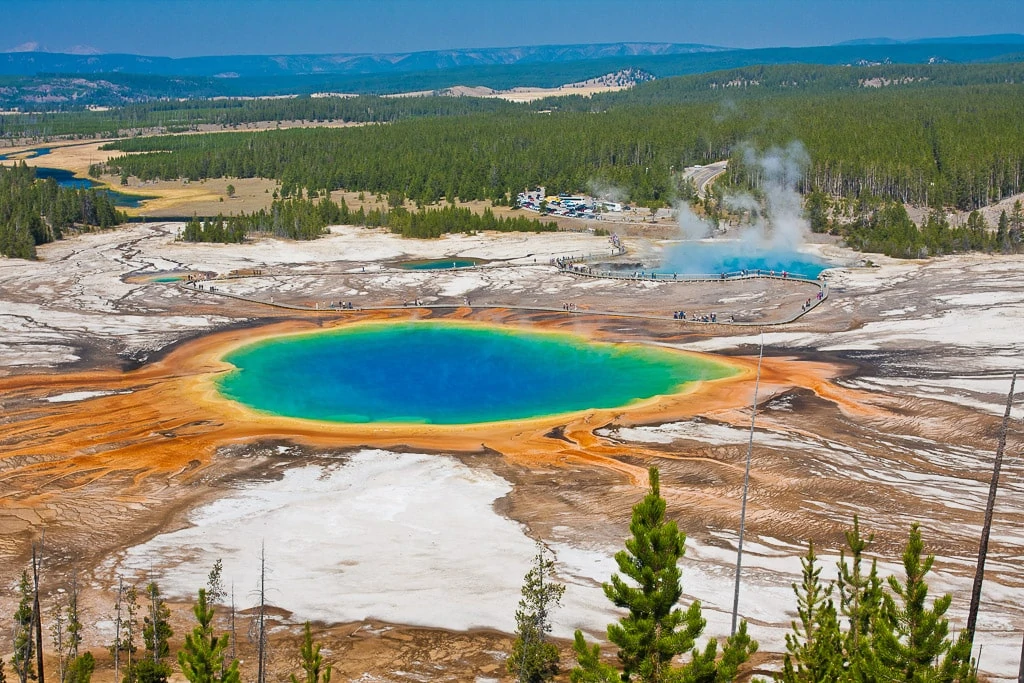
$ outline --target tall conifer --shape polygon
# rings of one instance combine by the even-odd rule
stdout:
[[[634,507],[630,529],[633,537],[626,540],[626,549],[616,554],[615,559],[619,569],[629,581],[615,573],[604,587],[607,597],[618,607],[629,609],[629,613],[608,627],[608,639],[619,647],[618,657],[623,667],[621,680],[654,683],[666,681],[729,681],[735,670],[757,649],[757,643],[748,637],[745,621],[734,636],[728,639],[720,657],[713,639],[702,652],[693,646],[705,627],[700,601],[694,602],[685,612],[676,606],[682,594],[681,573],[678,563],[684,552],[685,535],[680,533],[675,522],[665,519],[666,503],[660,494],[660,477],[656,467],[649,470],[650,490],[646,497]],[[594,651],[587,648],[581,634],[577,632],[575,647],[580,667],[573,673],[573,681],[604,681],[608,668],[599,662]],[[692,661],[681,668],[673,669],[671,662],[677,656],[692,649]]]

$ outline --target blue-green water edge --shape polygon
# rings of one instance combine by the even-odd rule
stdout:
[[[406,270],[438,270],[468,268],[481,264],[483,261],[479,259],[458,257],[453,258],[407,261],[399,264],[399,268]]]
[[[652,347],[591,342],[580,337],[446,323],[371,324],[330,331],[269,339],[235,350],[224,359],[238,368],[219,379],[219,390],[226,396],[263,412],[290,417],[350,423],[384,422],[395,423],[464,424],[532,418],[590,409],[621,407],[638,400],[677,392],[687,383],[730,376],[736,371],[728,365]]]
[[[43,180],[52,178],[60,187],[79,189],[88,189],[98,187],[101,185],[89,178],[78,178],[73,172],[64,169],[43,167],[35,167],[36,178]],[[138,208],[144,200],[156,198],[154,196],[126,194],[107,188],[102,188],[98,191],[106,192],[116,207]]]

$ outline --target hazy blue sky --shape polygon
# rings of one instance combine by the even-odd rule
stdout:
[[[1024,0],[516,0],[0,0],[0,51],[34,44],[47,51],[70,51],[77,46],[101,51],[173,56],[240,54],[361,52],[400,52],[450,48],[631,41],[702,43],[738,47],[823,45],[856,38],[885,36],[900,39],[1013,32],[1024,33]]]

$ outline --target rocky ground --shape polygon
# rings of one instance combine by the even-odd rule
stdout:
[[[830,299],[793,323],[778,327],[809,295],[799,283],[759,280],[696,284],[591,280],[560,274],[547,263],[552,257],[604,251],[608,240],[583,233],[457,236],[421,242],[349,227],[310,244],[267,240],[245,245],[189,245],[174,241],[179,224],[152,224],[69,239],[40,249],[40,262],[0,261],[0,444],[0,585],[12,587],[33,537],[46,527],[52,598],[74,568],[86,589],[86,644],[98,654],[111,636],[111,585],[155,576],[182,607],[220,557],[242,610],[252,606],[258,548],[266,547],[274,612],[274,676],[295,670],[296,624],[313,619],[343,681],[500,680],[520,584],[538,540],[555,552],[560,578],[569,586],[555,634],[567,638],[576,627],[597,639],[615,614],[599,590],[628,531],[629,511],[644,489],[626,474],[657,463],[672,515],[688,534],[684,579],[685,598],[703,601],[709,636],[727,633],[752,385],[735,406],[714,405],[695,417],[564,424],[565,452],[531,460],[526,449],[431,449],[300,438],[279,432],[248,438],[240,430],[204,425],[191,407],[167,401],[178,358],[215,331],[245,330],[285,320],[334,325],[355,312],[295,312],[279,304],[319,308],[343,300],[367,309],[421,300],[431,315],[549,325],[614,338],[750,358],[763,338],[768,367],[795,380],[763,384],[755,438],[741,611],[762,646],[757,669],[775,668],[795,605],[791,591],[806,542],[813,539],[829,570],[854,513],[875,536],[883,573],[898,572],[898,556],[911,521],[921,521],[928,550],[939,556],[931,590],[953,592],[953,627],[963,626],[996,436],[1010,378],[1024,347],[1024,261],[1018,257],[966,256],[829,271]],[[978,630],[982,669],[997,678],[1015,679],[1024,623],[1024,549],[1019,407],[1014,409]],[[483,259],[483,267],[453,272],[410,272],[394,267],[404,260],[457,256]],[[675,309],[742,317],[764,327],[708,326],[670,320]],[[204,289],[155,280],[172,273],[213,278],[234,273],[245,277],[204,281]],[[131,462],[94,469],[107,452],[130,453]],[[632,256],[657,253],[657,242],[631,238]],[[820,243],[809,248],[848,264],[854,256]],[[0,615],[13,613],[12,592],[0,592]],[[187,609],[174,614],[179,636],[189,628]],[[111,372],[133,371],[130,381],[111,381]],[[618,318],[597,312],[643,314],[646,318]]]

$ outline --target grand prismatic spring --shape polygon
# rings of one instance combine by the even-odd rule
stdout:
[[[592,409],[612,408],[660,395],[671,394],[696,381],[723,378],[735,373],[732,367],[707,359],[651,347],[595,343],[573,335],[525,332],[484,326],[435,323],[411,323],[394,325],[360,325],[327,332],[267,339],[232,352],[224,359],[237,367],[218,382],[223,394],[258,410],[282,416],[345,422],[377,422],[461,424],[521,419]]]

